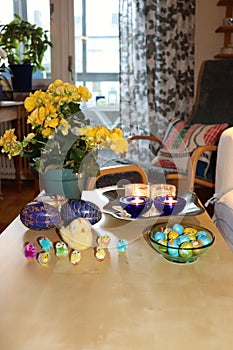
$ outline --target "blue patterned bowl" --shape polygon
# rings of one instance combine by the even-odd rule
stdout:
[[[60,222],[60,214],[58,210],[54,207],[46,203],[42,202],[37,202],[33,203],[28,204],[21,210],[20,215],[20,219],[23,224],[30,229],[37,230],[45,230],[53,228],[57,226]]]
[[[102,213],[98,206],[91,202],[79,199],[69,199],[61,208],[61,217],[64,223],[64,225],[67,225],[73,220],[80,217],[87,219],[91,224],[92,225],[98,222],[102,217]]]

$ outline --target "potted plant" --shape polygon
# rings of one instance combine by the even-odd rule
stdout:
[[[34,164],[47,193],[51,193],[64,194],[61,190],[70,179],[76,189],[80,186],[75,186],[79,181],[78,174],[84,179],[90,177],[95,177],[99,170],[98,157],[98,151],[107,148],[116,153],[125,153],[128,149],[128,141],[123,137],[123,132],[120,128],[109,129],[103,125],[91,127],[85,117],[81,110],[81,103],[86,102],[93,96],[85,86],[76,86],[58,79],[51,83],[46,91],[38,90],[31,94],[25,99],[24,104],[25,108],[28,113],[27,122],[31,127],[31,132],[23,136],[23,140],[18,140],[13,129],[6,130],[3,136],[0,136],[0,152],[7,154],[10,159],[15,156],[27,157]],[[67,197],[76,191],[72,188]],[[55,193],[54,188],[55,184],[59,186]]]
[[[21,18],[18,14],[14,15],[14,20],[7,24],[0,25],[0,46],[6,54],[6,59],[0,58],[0,69],[5,70],[8,62],[9,69],[12,76],[12,81],[13,89],[17,91],[32,91],[32,74],[37,70],[43,71],[42,61],[45,53],[49,46],[52,47],[52,43],[48,38],[48,31]],[[21,69],[26,69],[29,75],[27,79],[24,71],[23,74]],[[17,72],[20,71],[20,77],[17,81]],[[18,85],[23,82],[25,86],[20,86]]]

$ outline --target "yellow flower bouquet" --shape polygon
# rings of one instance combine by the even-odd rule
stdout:
[[[23,157],[27,157],[35,162],[39,172],[44,172],[49,169],[64,168],[73,169],[73,173],[79,173],[81,164],[86,156],[88,160],[85,167],[85,175],[90,176],[95,175],[98,170],[98,166],[96,158],[99,149],[108,148],[117,153],[127,152],[128,146],[127,140],[123,137],[123,133],[121,129],[115,128],[111,130],[104,126],[97,126],[91,127],[82,112],[80,104],[89,100],[92,95],[86,87],[82,86],[76,87],[75,85],[58,80],[56,80],[48,87],[47,91],[38,90],[31,94],[25,99],[24,104],[25,108],[28,113],[27,122],[31,127],[31,132],[24,136],[22,141],[18,140],[14,129],[8,129],[0,139],[0,144],[1,152],[8,154],[9,158],[19,155]]]

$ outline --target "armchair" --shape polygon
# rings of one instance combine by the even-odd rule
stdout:
[[[184,190],[192,191],[197,187],[215,190],[215,166],[218,140],[225,129],[233,125],[233,59],[215,59],[204,61],[200,69],[197,87],[195,104],[191,117],[186,121],[176,118],[170,122],[163,140],[158,137],[153,135],[145,136],[134,135],[129,138],[130,143],[141,140],[146,140],[150,143],[156,141],[159,145],[159,149],[155,157],[146,169],[148,176],[150,182],[161,182],[164,178],[164,182],[175,183],[181,191]]]

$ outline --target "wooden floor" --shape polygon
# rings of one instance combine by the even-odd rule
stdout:
[[[34,182],[29,180],[22,181],[22,191],[20,194],[17,190],[16,181],[14,180],[2,180],[2,199],[0,199],[0,233],[5,229],[20,212],[23,207],[34,198]]]

